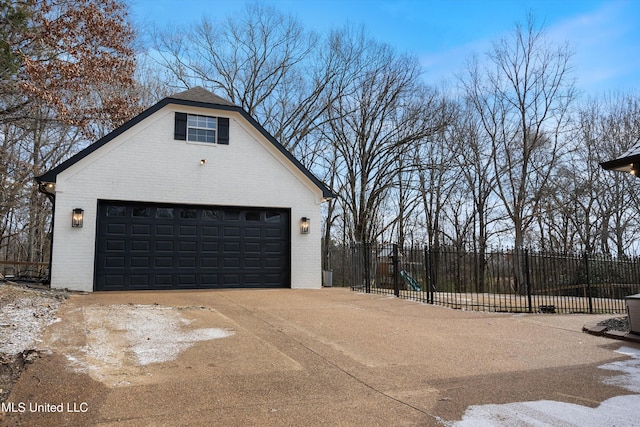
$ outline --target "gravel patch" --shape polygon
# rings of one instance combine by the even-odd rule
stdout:
[[[600,322],[599,321],[598,325],[607,327],[607,330],[612,330],[626,332],[630,332],[630,325],[629,321],[628,316],[623,316],[625,317],[620,317],[608,319]]]

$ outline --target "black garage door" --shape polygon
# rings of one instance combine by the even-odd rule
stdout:
[[[100,201],[98,207],[98,217],[95,280],[95,290],[174,289],[253,287],[290,287],[290,223],[288,210],[243,208],[162,205],[122,202]]]

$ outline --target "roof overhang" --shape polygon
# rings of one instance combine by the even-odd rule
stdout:
[[[608,170],[627,172],[637,177],[640,177],[640,141],[636,141],[629,149],[616,159],[600,163],[600,165],[603,169]]]
[[[631,156],[623,157],[609,161],[600,163],[600,165],[603,169],[608,170],[618,171],[630,173],[635,176],[640,177],[640,154]]]

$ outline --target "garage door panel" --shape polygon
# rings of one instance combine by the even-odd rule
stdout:
[[[224,238],[235,237],[240,237],[240,227],[236,226],[225,226],[223,229],[223,236]]]
[[[224,283],[229,285],[230,286],[236,286],[240,283],[239,276],[238,274],[224,274],[223,277]]]
[[[130,275],[130,287],[133,289],[148,289],[149,287],[149,276],[145,274],[134,274]]]
[[[125,249],[125,240],[117,239],[119,240],[113,239],[109,239],[105,241],[105,250],[108,251],[124,251]]]
[[[223,253],[228,254],[239,254],[240,250],[240,243],[238,242],[223,242]]]
[[[202,237],[211,237],[215,238],[218,237],[219,231],[219,227],[215,226],[208,226],[204,225],[206,226],[202,226],[201,231],[202,229]]]
[[[245,287],[289,287],[290,274],[289,241],[289,214],[286,210],[167,206],[124,202],[108,202],[100,201],[99,208],[96,248],[96,269],[95,290],[157,289]]]
[[[196,266],[196,258],[194,257],[186,257],[181,256],[179,259],[178,267],[181,268],[195,268]]]
[[[224,257],[223,259],[223,263],[222,267],[225,269],[230,269],[228,268],[236,269],[240,267],[240,259],[237,257]]]
[[[216,274],[202,274],[201,277],[201,283],[202,287],[208,288],[217,286],[218,284],[218,275]]]
[[[257,287],[261,286],[263,282],[263,278],[262,275],[252,275],[248,274],[246,275],[245,276],[245,283],[246,283],[248,287]]]
[[[168,288],[168,289],[173,287],[173,276],[170,274],[155,274],[153,276],[155,288]]]
[[[155,258],[154,256],[155,266],[157,268],[173,268],[173,257],[166,257],[156,256]]]
[[[165,240],[156,240],[155,243],[155,251],[158,252],[173,252],[174,248],[174,243],[173,241]]]
[[[126,235],[126,224],[118,223],[112,223],[107,225],[107,233],[112,236],[115,235]]]
[[[282,262],[281,258],[277,257],[265,257],[265,267],[268,268],[280,268],[282,264]]]
[[[125,266],[125,257],[123,256],[107,256],[105,259],[105,264],[104,264],[106,268],[124,268]]]
[[[148,224],[132,224],[131,227],[131,234],[135,236],[150,236],[151,230],[151,226]]]
[[[245,230],[245,237],[248,238],[260,239],[262,234],[262,228],[258,227],[246,227]]]
[[[179,251],[182,253],[195,253],[196,251],[197,243],[194,239],[193,241],[180,241],[179,244]]]
[[[216,241],[203,241],[201,246],[202,250],[202,253],[207,254],[213,254],[218,253],[218,242]]]
[[[271,227],[267,227],[265,231],[266,233],[265,237],[268,238],[276,238],[276,239],[280,238],[282,233],[281,228]]]
[[[156,226],[156,236],[174,236],[174,227],[173,225],[163,224],[159,224],[157,225]]]
[[[282,250],[282,245],[278,242],[266,242],[264,245],[264,252],[268,254],[280,254]]]
[[[131,257],[131,268],[149,268],[150,264],[150,260],[149,257]]]
[[[262,246],[260,242],[248,242],[250,243],[245,243],[243,246],[245,254],[256,254],[261,253],[262,249]]]
[[[197,227],[194,225],[181,225],[179,228],[179,232],[181,237],[185,237],[196,236],[197,232]]]
[[[150,243],[152,243],[148,240],[133,240],[131,243],[131,250],[134,251],[146,252],[148,253],[150,249]]]
[[[245,260],[244,267],[248,269],[256,268],[258,269],[260,268],[262,263],[262,259],[260,258],[252,258],[247,257]]]
[[[201,260],[201,266],[204,268],[214,268],[214,269],[218,268],[218,258],[206,257],[202,257]]]
[[[195,273],[193,274],[179,274],[178,277],[178,287],[192,288],[195,287],[196,283],[196,275]]]
[[[124,280],[124,276],[121,274],[117,275],[107,275],[103,277],[103,279],[105,287],[110,288],[119,289],[123,287],[125,283]]]

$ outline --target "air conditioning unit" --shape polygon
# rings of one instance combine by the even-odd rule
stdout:
[[[636,335],[640,335],[640,294],[633,295],[625,297],[631,332]]]

